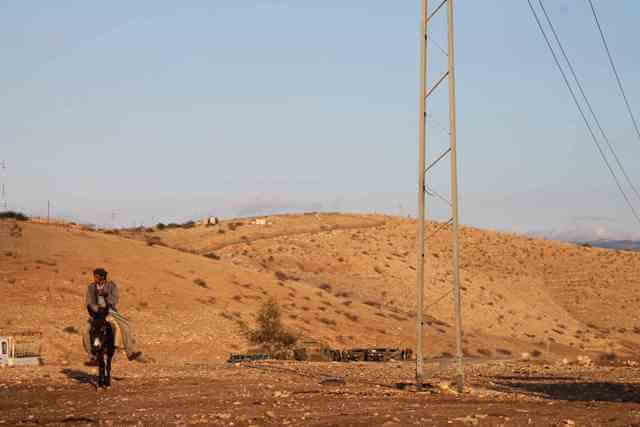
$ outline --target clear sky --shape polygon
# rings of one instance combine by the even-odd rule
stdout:
[[[336,210],[416,215],[417,164],[419,1],[353,0],[342,1],[270,0],[59,2],[29,2],[0,0],[0,91],[0,160],[7,160],[7,194],[10,206],[36,215],[46,213],[47,199],[52,201],[54,213],[96,223],[126,225],[186,219],[205,214],[228,216],[304,210]],[[461,219],[464,224],[518,231],[558,229],[583,224],[636,233],[640,231],[603,164],[571,100],[524,0],[456,1],[456,49]],[[546,1],[546,6],[601,121],[634,182],[640,186],[640,146],[616,86],[586,1]],[[636,117],[640,114],[640,61],[637,47],[640,3],[634,0],[607,2],[594,2]],[[429,127],[429,155],[434,156],[447,146],[447,87],[443,85],[429,106],[433,119]],[[443,163],[430,179],[437,192],[448,195],[448,163]],[[444,55],[431,43],[431,82],[444,67]],[[445,14],[433,23],[432,39],[446,48]],[[444,218],[446,205],[433,199],[428,211],[436,218]]]

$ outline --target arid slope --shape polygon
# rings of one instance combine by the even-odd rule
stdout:
[[[271,296],[283,306],[285,324],[303,335],[339,348],[362,346],[413,347],[415,342],[416,223],[411,220],[378,215],[317,214],[271,216],[263,226],[246,219],[224,221],[216,226],[107,234],[70,227],[2,221],[0,233],[0,334],[18,330],[43,331],[45,360],[81,359],[80,335],[73,331],[85,328],[84,293],[94,267],[103,265],[122,289],[120,310],[133,320],[142,349],[157,360],[189,362],[224,360],[229,353],[248,349],[240,330],[240,322],[252,324],[256,310]],[[461,234],[461,275],[466,354],[477,356],[520,357],[521,353],[572,356],[594,352],[640,353],[640,322],[635,307],[640,298],[640,254],[583,247],[464,227]],[[451,295],[451,260],[450,229],[439,224],[428,224],[426,265],[425,316],[426,354],[433,357],[454,352],[453,305]]]

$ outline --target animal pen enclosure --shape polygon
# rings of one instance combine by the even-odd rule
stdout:
[[[9,334],[3,331],[0,337],[0,366],[12,366],[41,365],[42,333],[34,331],[28,331],[26,332],[14,332]]]

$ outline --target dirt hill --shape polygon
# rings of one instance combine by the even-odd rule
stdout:
[[[262,302],[274,297],[283,308],[285,324],[295,331],[338,348],[365,346],[415,347],[416,222],[412,220],[377,215],[315,214],[270,216],[263,225],[246,218],[224,221],[216,225],[156,230],[98,232],[72,226],[0,221],[0,335],[22,330],[38,330],[44,334],[44,360],[63,362],[82,359],[79,331],[85,327],[84,295],[94,267],[104,266],[121,289],[120,310],[134,322],[141,348],[155,359],[170,362],[222,361],[232,352],[245,351],[248,346],[240,331],[241,322],[251,325]],[[461,273],[465,353],[475,356],[520,357],[525,351],[534,357],[569,356],[607,352],[640,356],[640,322],[635,305],[640,301],[640,253],[591,248],[533,239],[528,237],[463,227],[461,233]],[[425,310],[425,354],[431,358],[455,351],[451,286],[450,227],[434,223],[427,226]]]

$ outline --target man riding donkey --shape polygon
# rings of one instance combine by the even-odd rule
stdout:
[[[118,289],[116,284],[111,281],[107,281],[107,271],[101,268],[93,270],[94,282],[88,285],[86,297],[86,307],[91,318],[83,336],[83,345],[90,358],[85,364],[89,366],[96,366],[97,362],[91,350],[91,329],[92,319],[99,315],[101,310],[105,310],[117,324],[121,334],[123,345],[129,361],[135,360],[143,363],[145,362],[141,351],[136,351],[135,344],[136,344],[131,325],[128,320],[118,313],[116,307],[118,303]]]

